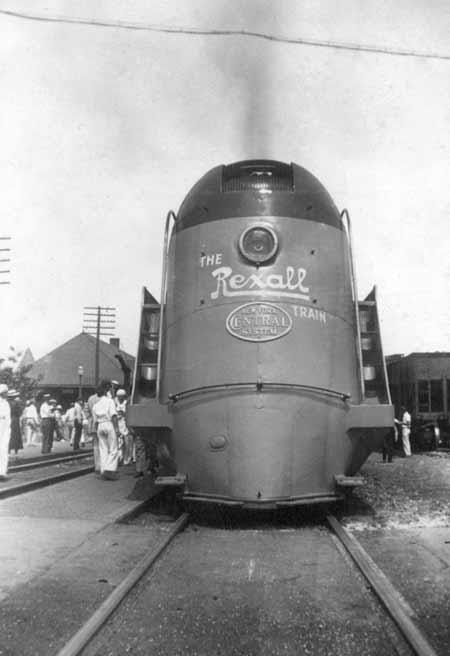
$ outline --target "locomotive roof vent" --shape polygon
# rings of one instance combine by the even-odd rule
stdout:
[[[249,190],[255,190],[261,193],[271,193],[274,191],[294,192],[294,187],[293,172],[292,165],[276,161],[262,160],[248,160],[223,166],[222,181],[222,192],[237,192]]]

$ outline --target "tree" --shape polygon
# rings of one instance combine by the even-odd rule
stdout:
[[[0,358],[0,383],[8,384],[8,388],[16,390],[20,394],[20,398],[23,400],[33,397],[35,395],[39,379],[30,378],[27,374],[33,366],[31,365],[21,367],[20,362],[21,352],[17,352],[13,347],[9,347],[10,354],[5,358]]]

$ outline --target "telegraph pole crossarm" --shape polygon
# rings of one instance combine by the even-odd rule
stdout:
[[[100,336],[114,336],[114,332],[115,326],[115,314],[116,308],[108,306],[85,306],[83,309],[83,332],[95,336],[96,340],[95,357],[95,385],[98,386],[100,378]],[[93,309],[96,312],[88,312]]]
[[[2,247],[1,246],[0,251],[2,254],[10,253],[11,252],[11,248],[7,247]],[[5,237],[0,237],[0,245],[2,245],[2,242],[8,241],[12,240],[11,239],[10,235]],[[0,262],[4,263],[8,263],[11,261],[9,257],[1,257]],[[0,274],[9,274],[12,272],[9,270],[0,270]],[[0,284],[10,284],[10,280],[2,280],[1,279]]]

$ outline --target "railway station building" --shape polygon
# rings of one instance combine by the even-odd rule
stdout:
[[[38,379],[38,396],[48,392],[65,408],[76,398],[80,396],[85,400],[95,391],[95,369],[97,342],[96,338],[87,333],[82,332],[34,362],[28,374],[31,378]],[[115,380],[129,391],[135,358],[120,348],[120,342],[118,338],[111,338],[109,343],[99,339],[99,379]]]
[[[386,362],[392,402],[395,406],[396,417],[400,417],[400,409],[402,405],[406,406],[414,420],[420,419],[433,422],[435,425],[448,426],[450,406],[450,352],[415,352],[405,356],[401,354],[388,356]]]

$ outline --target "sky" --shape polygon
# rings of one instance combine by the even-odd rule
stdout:
[[[0,350],[30,347],[36,359],[82,331],[83,306],[115,306],[117,334],[125,351],[135,354],[141,289],[144,284],[159,299],[164,225],[168,210],[177,210],[192,185],[213,166],[249,158],[268,158],[297,163],[311,171],[325,185],[339,209],[348,208],[351,217],[359,296],[362,300],[376,283],[385,354],[419,351],[450,351],[450,270],[448,218],[450,213],[450,60],[399,56],[276,42],[247,36],[205,36],[27,20],[1,14],[2,10],[24,11],[42,15],[203,29],[253,30],[285,37],[351,43],[450,55],[450,4],[445,0],[334,0],[255,0],[123,1],[0,0],[0,170],[2,185],[0,200],[0,236],[11,236],[11,274],[0,274],[12,284],[0,286]]]

